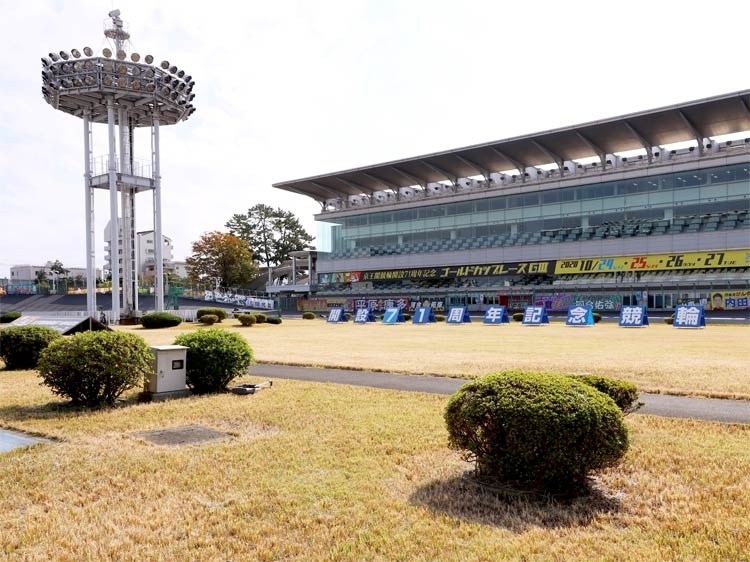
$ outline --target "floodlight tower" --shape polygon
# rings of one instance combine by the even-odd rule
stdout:
[[[125,29],[118,10],[109,11],[110,24],[106,24],[104,33],[114,50],[108,47],[102,48],[102,56],[95,56],[91,48],[85,46],[82,53],[77,50],[54,52],[42,58],[43,98],[54,108],[82,119],[84,125],[87,292],[87,311],[90,316],[96,315],[95,271],[94,189],[109,189],[110,217],[110,266],[112,278],[112,298],[111,323],[119,323],[121,315],[132,317],[138,308],[136,259],[135,194],[151,190],[153,195],[153,207],[156,311],[164,311],[163,242],[161,223],[160,126],[174,124],[187,119],[196,109],[192,106],[194,81],[191,76],[165,60],[156,67],[152,55],[146,55],[142,63],[139,53],[131,52],[128,62],[129,33]],[[149,126],[151,134],[150,165],[134,160],[135,129]],[[93,126],[97,122],[108,126],[108,154],[98,167],[93,157]],[[120,304],[120,258],[122,263],[122,304]]]

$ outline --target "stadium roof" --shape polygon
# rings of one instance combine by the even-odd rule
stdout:
[[[573,161],[598,156],[603,160],[606,154],[616,154],[645,148],[650,156],[649,148],[695,140],[702,151],[704,139],[750,130],[750,89],[742,91],[598,121],[512,138],[302,179],[275,183],[273,187],[308,196],[321,202],[331,199],[419,185],[424,187],[431,182],[455,181],[459,178],[482,176],[488,178],[490,173],[556,164],[561,168],[564,161]]]

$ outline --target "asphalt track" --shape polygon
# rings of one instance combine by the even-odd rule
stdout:
[[[396,374],[378,372],[315,368],[262,363],[253,365],[250,370],[251,376],[269,379],[288,379],[371,387],[377,388],[449,395],[453,393],[468,380],[455,378]],[[693,419],[726,423],[750,424],[750,401],[688,397],[658,394],[642,393],[639,400],[645,404],[634,414]]]

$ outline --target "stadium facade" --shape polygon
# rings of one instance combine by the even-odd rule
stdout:
[[[749,310],[750,284],[750,89],[657,109],[559,129],[313,177],[276,183],[274,187],[313,198],[321,205],[317,251],[295,253],[283,284],[269,283],[267,289],[301,310],[324,310],[333,306],[381,308],[398,304],[408,309],[427,302],[439,309],[461,304],[477,312],[489,304],[503,304],[513,310],[540,303],[555,311],[583,302],[600,311],[617,311],[622,305],[643,304],[654,310],[668,310],[684,302],[705,304],[707,309]]]

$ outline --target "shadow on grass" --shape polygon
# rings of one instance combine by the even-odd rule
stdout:
[[[588,526],[599,514],[620,512],[620,501],[604,493],[593,480],[575,495],[562,498],[485,486],[466,475],[441,481],[434,481],[416,490],[409,498],[412,504],[426,507],[432,511],[456,518],[491,526],[502,527],[514,532],[523,532],[535,527],[556,528]]]
[[[133,406],[139,403],[138,396],[134,395],[117,400],[113,406],[89,407],[74,404],[68,400],[53,400],[49,402],[25,406],[19,405],[0,407],[0,419],[6,422],[15,422],[29,420],[64,419],[71,418],[78,418],[95,414],[99,414],[103,411],[111,410]]]

